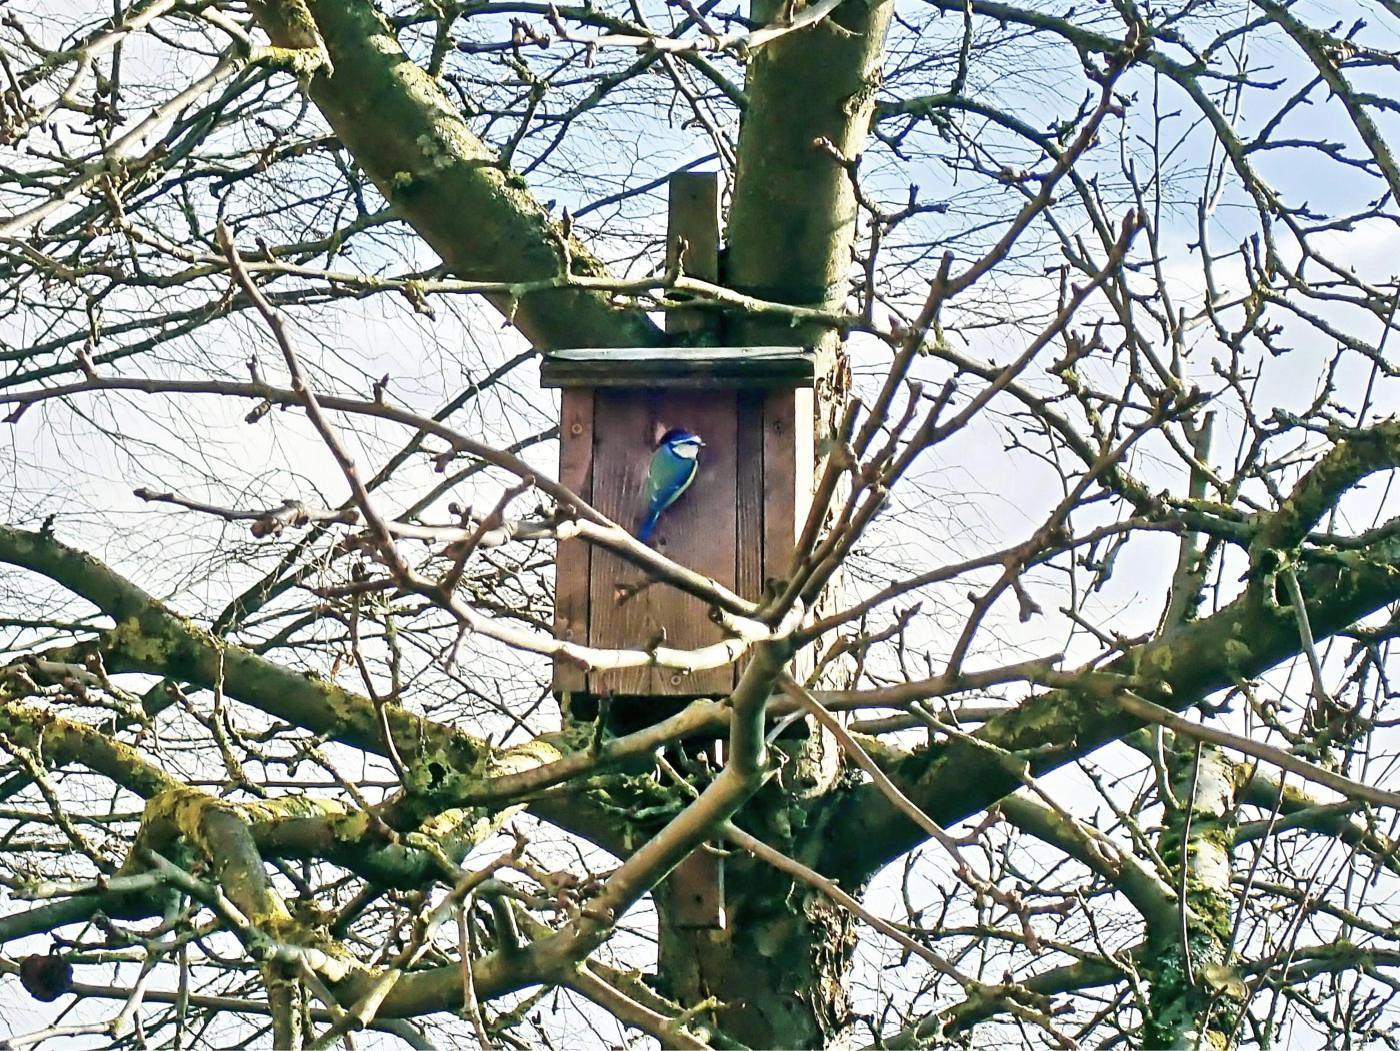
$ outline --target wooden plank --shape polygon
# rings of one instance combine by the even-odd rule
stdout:
[[[601,454],[595,469],[593,506],[628,530],[636,530],[643,500],[643,486],[654,433],[653,415],[644,396],[639,392],[595,391],[595,446]],[[646,606],[646,594],[638,595],[619,607],[618,587],[636,587],[641,572],[617,557],[600,549],[595,550],[590,573],[590,644],[597,647],[642,646],[657,629],[640,616]],[[593,673],[591,685],[594,694],[648,692],[652,677],[648,671],[638,672]]]
[[[674,266],[679,255],[683,273],[710,282],[717,282],[719,274],[720,223],[719,218],[719,179],[717,173],[681,172],[671,176],[669,184],[667,244],[666,258],[668,269]],[[714,326],[717,315],[700,310],[667,311],[665,328],[668,333],[702,332]]]
[[[815,353],[803,347],[692,347],[595,349],[591,348],[556,350],[543,355],[540,380],[545,387],[643,387],[647,386],[717,388],[812,387],[816,372]]]
[[[810,506],[814,481],[813,399],[811,390],[770,391],[764,399],[763,452],[765,487],[763,560],[765,577],[785,578],[789,572],[796,542]],[[808,647],[793,665],[793,674],[800,679],[810,672],[813,647]]]
[[[800,389],[792,391],[793,399],[794,498],[793,511],[794,534],[791,543],[795,544],[808,516],[816,483],[815,472],[815,395],[812,389]]]
[[[594,396],[590,389],[567,389],[562,392],[561,406],[559,482],[591,503],[594,423]],[[556,638],[586,643],[588,635],[591,546],[580,540],[567,540],[559,543],[556,558],[554,631]],[[566,661],[555,661],[552,688],[557,692],[581,692],[587,690],[587,678],[580,666]]]
[[[671,177],[669,189],[667,264],[671,268],[679,261],[684,273],[713,282],[718,281],[720,233],[718,175],[711,173],[679,173]],[[725,926],[723,860],[719,855],[699,849],[683,860],[669,876],[676,907],[672,921],[678,926],[696,929],[721,929]],[[720,322],[720,315],[699,310],[668,311],[665,324],[668,333],[715,333]],[[737,458],[741,450],[736,401],[734,412],[736,431],[730,446],[736,457],[735,478],[743,461]],[[713,377],[700,372],[679,386],[712,386]],[[672,390],[677,389],[675,361],[669,359],[666,384]],[[702,676],[723,684],[726,691],[733,682],[733,673]],[[737,517],[731,539],[737,545]],[[717,439],[710,436],[710,450],[716,450]],[[706,466],[712,469],[714,457],[706,456]],[[669,676],[668,685],[676,686],[675,676]],[[731,556],[737,572],[737,550]],[[736,490],[734,506],[740,505]],[[698,430],[703,438],[708,432]]]
[[[726,925],[724,871],[723,857],[709,850],[697,849],[674,868],[667,878],[671,902],[671,922],[678,927],[693,929],[724,929]]]
[[[597,451],[592,500],[597,509],[628,528],[636,528],[643,510],[645,478],[657,435],[668,427],[686,427],[705,439],[695,483],[662,517],[652,542],[664,554],[732,588],[736,585],[737,477],[737,403],[735,395],[645,390],[621,391],[601,390],[595,393],[595,447]],[[645,648],[663,638],[668,645],[689,649],[721,640],[722,634],[709,619],[704,602],[657,583],[645,586],[642,572],[605,551],[594,550],[591,573],[591,644],[606,647]],[[590,675],[591,692],[625,695],[698,695],[727,693],[733,684],[733,669],[726,667],[691,674],[645,667]]]
[[[745,598],[756,601],[762,599],[765,574],[763,559],[764,542],[763,519],[765,498],[764,469],[764,395],[760,392],[742,391],[738,393],[737,500],[737,592]]]
[[[789,569],[794,546],[811,497],[811,394],[799,400],[797,391],[770,391],[763,400],[763,455],[766,497],[764,512],[764,552],[765,574],[770,577],[785,576]]]

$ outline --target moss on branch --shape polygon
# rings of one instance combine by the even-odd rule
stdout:
[[[0,527],[0,559],[43,575],[92,603],[117,623],[99,639],[110,672],[148,672],[211,689],[217,685],[227,695],[292,724],[377,754],[388,753],[384,724],[408,770],[407,789],[425,799],[453,801],[463,798],[502,761],[486,742],[393,705],[385,706],[382,721],[373,700],[344,689],[316,674],[296,671],[221,639],[174,611],[94,558],[44,534]]]
[[[430,74],[415,64],[400,47],[395,31],[368,0],[259,0],[252,8],[276,47],[306,48],[311,37],[323,43],[334,71],[322,70],[309,81],[309,94],[346,148],[392,206],[461,278],[520,282],[538,281],[563,275],[606,276],[604,265],[579,242],[567,237],[492,148],[477,138]],[[574,288],[532,290],[517,300],[504,296],[489,297],[537,347],[657,345],[663,334],[642,312],[615,307],[605,293]]]
[[[14,700],[0,698],[0,733],[7,739],[59,765],[71,763],[80,764],[106,777],[124,789],[143,798],[149,798],[177,786],[179,782],[142,757],[135,749],[115,739],[98,727],[60,716],[48,709]]]
[[[1076,685],[1048,691],[987,722],[974,737],[1027,760],[1034,775],[1046,773],[1136,729],[1141,724],[1122,710],[1115,697],[1125,679],[1136,692],[1165,707],[1180,712],[1240,679],[1256,676],[1301,651],[1295,611],[1276,602],[1270,588],[1256,581],[1240,598],[1213,615],[1132,648],[1101,671],[1081,675]],[[1019,781],[1001,758],[971,740],[957,739],[909,754],[889,765],[888,774],[938,823],[949,825],[981,810],[1018,787]],[[1313,634],[1320,640],[1400,597],[1400,540],[1388,539],[1355,551],[1335,553],[1327,562],[1310,565],[1298,573]],[[821,843],[822,871],[840,874],[854,886],[921,841],[921,832],[869,785],[854,788],[822,814],[812,831],[813,843]]]

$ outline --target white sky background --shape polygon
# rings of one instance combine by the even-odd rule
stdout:
[[[217,610],[238,587],[260,576],[272,557],[241,530],[141,502],[130,494],[135,485],[249,507],[272,506],[288,496],[337,505],[346,488],[319,443],[292,414],[275,413],[254,428],[241,423],[248,406],[202,399],[193,405],[144,399],[84,401],[85,419],[58,405],[36,408],[3,434],[9,448],[0,462],[0,499],[12,524],[31,524],[56,511],[58,536],[88,548],[188,613]],[[917,527],[895,510],[876,528],[851,574],[853,590],[874,553],[925,563],[960,558],[1028,536],[1060,494],[1058,477],[1032,457],[1005,453],[990,419],[929,454],[897,499],[918,512]],[[439,302],[436,321],[414,316],[400,299],[373,299],[295,316],[322,378],[367,394],[370,379],[389,373],[391,396],[427,412],[522,348],[491,312]],[[642,181],[705,152],[697,137],[624,116],[613,117],[611,143],[563,157],[596,197],[595,175]],[[1096,600],[1116,630],[1127,636],[1151,630],[1159,618],[1176,546],[1163,536],[1132,541],[1115,576]],[[242,379],[242,359],[254,351],[270,376],[278,373],[276,351],[258,324],[244,318],[207,328],[164,353],[159,369],[221,371]],[[986,664],[1090,648],[1056,610],[1064,601],[1048,578],[1032,591],[1047,613],[1021,626],[1010,595],[995,619],[1004,649],[981,651]],[[458,421],[463,428],[510,442],[549,426],[556,410],[553,393],[536,389],[533,366],[525,366],[510,393],[492,391]],[[1293,323],[1284,332],[1294,351],[1265,363],[1256,412],[1301,407],[1312,398],[1320,366],[1333,348],[1314,331]],[[1355,200],[1356,187],[1306,160],[1260,157],[1260,168],[1289,199],[1306,198],[1323,211]],[[1334,238],[1337,255],[1374,280],[1389,280],[1395,271],[1394,228],[1371,223]],[[1194,213],[1183,205],[1162,216],[1168,270],[1187,304],[1202,288],[1198,260],[1186,247],[1195,237]],[[1023,272],[996,277],[998,299],[1027,313],[1044,300],[1047,283],[1028,265]],[[1003,362],[1024,346],[1025,326],[1009,323],[969,337],[967,349]],[[24,1032],[52,1018],[51,1010],[0,989],[0,1031]],[[1048,62],[1042,78],[1049,95],[1025,99],[1025,119],[1038,125],[1072,104],[1054,93],[1070,81]],[[1228,244],[1249,230],[1238,193],[1227,192],[1212,218],[1212,243]],[[967,584],[950,588],[923,644],[936,651],[959,626]],[[1331,108],[1314,105],[1294,115],[1292,134],[1347,139]],[[929,161],[913,172],[926,194],[958,200],[964,181]],[[1197,128],[1173,158],[1188,189],[1210,158]],[[1377,511],[1382,487],[1374,481],[1348,503],[1349,527],[1364,528]],[[507,683],[517,674],[517,662],[489,649],[468,654],[474,666]],[[882,375],[887,358],[869,342],[855,347],[856,370],[865,383]],[[557,170],[537,179],[540,195],[564,203],[585,201]],[[1180,488],[1180,471],[1150,464],[1146,444],[1132,464],[1140,476]],[[1251,59],[1295,70],[1290,52],[1268,41],[1251,39]],[[1190,359],[1203,384],[1209,384],[1213,337],[1202,327]],[[664,200],[660,191],[624,209],[632,228],[643,209],[663,229]],[[495,477],[453,497],[483,507],[492,504],[502,482]],[[930,890],[948,878],[944,860],[926,850],[919,877]],[[911,171],[890,168],[871,177],[898,202]],[[30,0],[24,6],[57,24],[69,10],[69,0]],[[407,500],[433,477],[411,470],[387,497]],[[1391,413],[1398,403],[1393,381],[1376,387],[1373,418]],[[862,984],[878,980],[874,962],[888,947],[868,939]],[[1219,448],[1231,449],[1239,422],[1224,415],[1217,423]],[[933,267],[927,261],[908,272],[909,293],[916,297]],[[1145,121],[1149,84],[1140,79],[1130,121]],[[391,446],[383,433],[365,435],[366,463]],[[1070,801],[1082,797],[1073,771],[1052,780]],[[978,84],[991,99],[1017,91],[1023,81]],[[553,469],[553,448],[543,444],[526,455],[542,469]],[[889,886],[871,897],[878,912],[900,908]],[[39,334],[10,325],[0,338],[21,346]],[[169,53],[154,47],[145,60],[158,78]],[[386,262],[402,265],[404,242],[384,246]],[[546,1023],[566,1037],[576,1023],[563,1014]],[[1341,391],[1361,391],[1366,375],[1346,376]],[[1335,3],[1336,18],[1349,18],[1356,4]],[[124,435],[124,448],[102,436],[106,428]],[[91,1004],[80,1013],[99,1017],[108,1005]],[[584,223],[606,223],[611,212],[602,209]],[[1383,129],[1397,131],[1394,115],[1381,114]],[[1389,46],[1378,25],[1374,44]],[[134,48],[126,61],[144,61]]]

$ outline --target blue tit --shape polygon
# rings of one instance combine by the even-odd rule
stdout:
[[[673,428],[663,434],[651,459],[645,489],[647,503],[645,516],[637,533],[637,538],[644,543],[649,541],[654,531],[660,515],[680,497],[692,483],[698,471],[698,453],[705,444],[698,436],[683,428]]]

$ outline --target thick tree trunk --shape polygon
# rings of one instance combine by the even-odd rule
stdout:
[[[738,854],[727,859],[728,921],[723,930],[677,928],[668,921],[675,911],[667,890],[658,889],[660,974],[665,993],[690,1006],[712,997],[721,1003],[712,1018],[725,1035],[752,1048],[823,1048],[841,1043],[849,1025],[849,1006],[843,981],[855,946],[852,918],[815,890],[799,884],[762,862]]]
[[[1176,930],[1151,932],[1142,966],[1150,988],[1141,1044],[1147,1048],[1200,1048],[1221,1051],[1230,1046],[1241,983],[1230,967],[1229,948],[1232,925],[1231,867],[1236,801],[1235,775],[1227,759],[1215,748],[1181,741],[1171,763],[1173,796],[1166,808],[1160,851],[1190,911]]]
[[[888,0],[847,0],[815,27],[783,36],[763,47],[750,62],[746,84],[750,102],[743,118],[728,229],[728,258],[724,277],[729,286],[763,298],[799,305],[839,307],[845,299],[856,223],[856,200],[851,176],[842,162],[856,159],[865,148],[879,83],[885,34],[893,4]],[[735,335],[743,342],[813,345],[833,335],[816,326],[790,325],[786,319],[748,318],[739,321]],[[756,22],[769,22],[787,10],[781,0],[752,0],[751,15]]]
[[[669,879],[654,891],[659,915],[658,975],[662,991],[689,1008],[712,999],[720,1004],[709,1016],[724,1036],[753,1048],[821,1048],[841,1045],[851,1023],[845,982],[856,944],[853,918],[817,889],[794,881],[768,863],[736,849],[724,859],[725,923],[723,929],[691,929],[676,921],[695,914],[675,898],[686,889]],[[783,738],[774,747],[785,754],[780,777],[756,794],[734,822],[775,849],[810,864],[793,842],[793,833],[810,823],[809,807],[817,804],[842,772],[835,743],[823,735]]]

